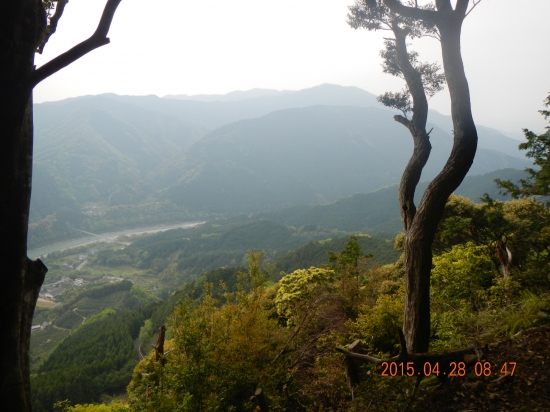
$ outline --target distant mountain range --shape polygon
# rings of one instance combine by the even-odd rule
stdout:
[[[366,233],[392,239],[395,235],[403,231],[398,202],[398,184],[368,193],[358,193],[325,205],[297,205],[270,212],[255,214],[253,219],[268,219],[280,223],[299,228],[308,226],[319,227],[328,230],[337,230],[349,233]],[[466,177],[460,187],[455,191],[456,195],[466,197],[477,202],[486,192],[492,199],[505,200],[510,200],[510,197],[501,195],[494,182],[495,178],[517,182],[520,178],[525,178],[525,172],[515,169],[502,169],[485,175],[471,176]],[[422,182],[418,185],[415,195],[415,201],[418,206],[428,183]]]
[[[325,106],[310,106],[305,108],[280,110],[256,119],[239,121],[219,128],[203,137],[163,167],[156,176],[155,185],[166,188],[166,195],[172,202],[193,210],[203,210],[214,213],[260,212],[299,203],[308,204],[330,202],[357,192],[366,193],[398,182],[412,150],[412,142],[407,130],[393,120],[387,111],[371,107]],[[507,167],[520,168],[527,166],[529,162],[492,150],[480,148],[469,174],[481,174]],[[423,174],[423,180],[432,179],[442,168],[452,147],[452,137],[435,125],[431,135],[432,154]]]
[[[310,89],[282,92],[260,89],[217,96],[119,96],[112,94],[79,97],[56,102],[35,105],[35,166],[31,214],[34,222],[63,209],[80,210],[84,204],[108,207],[154,203],[172,204],[181,211],[219,214],[261,212],[297,204],[327,203],[357,193],[365,193],[397,183],[413,147],[407,130],[393,120],[393,113],[377,103],[374,95],[358,88],[332,85],[322,85]],[[479,150],[469,175],[481,174],[504,168],[522,169],[531,165],[517,148],[518,142],[493,129],[479,126]],[[430,111],[432,154],[421,180],[432,179],[445,162],[452,144],[450,117]]]
[[[203,94],[199,95],[167,95],[163,97],[180,100],[186,100],[210,102],[213,101],[229,101],[233,102],[248,99],[270,96],[274,96],[289,93],[295,93],[292,91],[287,90],[283,91],[268,89],[255,88],[247,91],[234,91],[221,96],[221,94],[207,95]]]

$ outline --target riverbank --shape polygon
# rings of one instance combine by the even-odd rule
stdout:
[[[172,224],[148,226],[100,234],[94,234],[90,233],[86,236],[66,241],[44,246],[28,251],[28,258],[35,259],[53,252],[60,251],[76,247],[99,242],[115,242],[118,237],[124,235],[130,236],[132,235],[151,234],[179,228],[191,228],[205,223],[205,221],[195,221],[191,222],[184,222]]]

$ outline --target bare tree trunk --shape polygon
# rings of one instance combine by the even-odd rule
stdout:
[[[88,52],[109,42],[107,35],[114,13],[121,0],[108,0],[97,30],[91,37],[37,70],[34,65],[34,57],[37,46],[44,47],[43,36],[46,23],[46,16],[41,0],[20,0],[4,2],[2,12],[5,17],[0,27],[0,244],[0,314],[0,397],[2,411],[31,411],[29,363],[30,329],[39,290],[44,280],[47,269],[40,260],[32,261],[27,258],[27,236],[31,190],[33,143],[32,102],[32,91],[35,85]]]
[[[2,198],[0,205],[0,275],[2,283],[0,290],[0,356],[0,369],[1,373],[0,394],[3,411],[30,411],[29,351],[31,322],[38,293],[46,272],[45,266],[39,261],[31,262],[27,257],[27,231],[30,199],[32,156],[32,89],[30,80],[34,67],[34,57],[39,21],[38,7],[42,7],[41,2],[34,0],[21,0],[4,4],[3,12],[6,17],[0,28],[0,99],[1,103],[0,118],[1,147],[0,152],[0,191]]]

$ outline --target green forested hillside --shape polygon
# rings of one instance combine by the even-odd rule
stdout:
[[[50,355],[60,341],[72,332],[86,324],[98,314],[105,310],[128,311],[135,311],[142,307],[160,300],[140,287],[127,280],[114,283],[109,283],[104,281],[100,283],[87,283],[83,286],[70,288],[65,284],[61,284],[66,290],[57,300],[58,305],[52,308],[36,308],[33,319],[33,325],[39,325],[45,322],[53,323],[43,330],[31,334],[30,367],[32,372],[36,372],[40,366]]]
[[[295,271],[285,276],[275,285],[267,285],[269,270],[262,266],[260,254],[249,254],[249,270],[237,279],[238,287],[217,297],[213,284],[206,282],[198,300],[188,299],[176,306],[168,321],[167,356],[157,363],[151,355],[138,364],[128,389],[130,409],[170,410],[176,408],[186,411],[236,410],[253,411],[258,407],[254,395],[259,387],[267,397],[270,408],[296,411],[351,410],[401,411],[407,404],[411,409],[436,410],[448,404],[449,396],[455,396],[460,409],[489,410],[494,407],[504,410],[510,409],[541,410],[550,405],[544,388],[550,376],[546,364],[549,354],[546,344],[550,338],[548,311],[550,283],[548,254],[550,214],[545,207],[529,199],[476,204],[464,198],[454,196],[449,199],[435,242],[431,287],[432,334],[429,345],[432,351],[488,344],[482,358],[460,362],[460,373],[444,379],[445,385],[437,385],[443,364],[435,365],[422,381],[368,363],[355,374],[354,401],[347,383],[344,356],[334,351],[358,339],[366,353],[387,359],[400,353],[400,343],[396,329],[402,326],[404,284],[402,260],[383,267],[368,266],[362,256],[364,252],[353,237],[330,258],[332,266],[320,266]],[[505,261],[498,250],[504,246],[515,259],[511,271],[506,274]],[[512,395],[520,390],[530,395],[520,399]],[[155,379],[160,373],[163,377],[162,387]],[[437,395],[443,390],[447,398]],[[509,362],[506,356],[518,359]],[[537,339],[522,338],[523,334]]]
[[[275,261],[274,265],[277,272],[281,272],[290,273],[298,269],[306,269],[312,266],[321,266],[327,262],[327,252],[335,252],[343,250],[350,237],[343,237],[317,242],[311,242],[299,248],[280,257]],[[395,250],[393,239],[383,239],[375,238],[365,235],[358,235],[357,241],[363,252],[372,256],[370,263],[372,264],[376,263],[381,265],[393,263],[399,258],[400,252]],[[277,273],[275,279],[279,280],[281,274]]]
[[[114,395],[123,392],[131,376],[132,371],[139,358],[134,342],[144,321],[150,317],[159,304],[159,300],[138,286],[127,280],[113,282],[87,283],[72,289],[65,285],[66,291],[58,299],[58,304],[52,308],[41,308],[35,311],[33,324],[41,324],[47,321],[52,323],[43,330],[31,333],[30,363],[32,376],[33,411],[51,411],[54,401],[68,399],[81,403],[98,401],[102,394]]]
[[[299,203],[310,204],[329,202],[358,192],[365,193],[398,182],[412,150],[412,143],[407,131],[382,109],[372,108],[313,106],[308,108],[280,110],[257,119],[245,120],[224,126],[208,134],[161,168],[156,176],[159,185],[167,186],[166,196],[173,202],[192,210],[222,213],[257,212],[279,208]],[[436,127],[431,135],[432,154],[422,176],[425,180],[433,178],[445,162],[452,145],[451,135]],[[470,175],[488,172],[505,167],[523,168],[527,161],[485,149],[479,149],[479,154],[470,171]]]
[[[299,269],[306,269],[312,266],[320,266],[327,263],[328,252],[340,251],[351,238],[347,236],[319,241],[312,241],[292,251],[267,259],[270,249],[264,256],[264,260],[270,260],[268,276],[269,282],[276,282],[286,273]],[[213,296],[220,298],[225,290],[220,285],[220,280],[224,283],[227,291],[235,292],[238,281],[238,273],[246,271],[248,253],[246,253],[238,266],[223,267],[203,272],[192,281],[184,284],[181,290],[171,297],[168,301],[168,307],[173,307],[178,300],[188,296],[199,299],[204,293],[203,287],[205,283],[211,283]],[[395,262],[401,254],[394,248],[393,241],[375,238],[365,235],[357,237],[358,243],[364,252],[373,255],[368,264],[373,265],[382,265]],[[166,310],[155,311],[154,330],[157,330],[160,325],[165,322],[169,314]]]
[[[373,95],[360,89],[330,85],[324,85],[297,92],[272,94],[211,102],[111,95],[89,96],[58,102],[35,105],[35,163],[29,244],[31,248],[77,236],[80,230],[102,232],[148,224],[196,218],[198,214],[256,212],[302,203],[309,204],[325,203],[359,192],[364,193],[397,182],[410,153],[411,143],[405,129],[393,121],[390,111],[377,107]],[[515,142],[492,129],[480,128],[480,153],[470,173],[483,173],[503,167],[526,167],[520,154],[514,152]],[[431,136],[434,149],[424,175],[425,180],[432,177],[445,159],[451,145],[447,117],[434,114],[434,118],[443,128],[436,127]],[[502,148],[508,155],[497,153]]]
[[[134,204],[144,199],[154,189],[147,181],[147,174],[159,164],[203,135],[205,129],[181,121],[176,118],[147,111],[131,105],[115,101],[106,96],[96,96],[38,106],[35,112],[36,133],[34,162],[56,179],[53,183],[67,191],[80,203],[88,201],[107,201],[109,205]]]
[[[241,222],[221,219],[212,221],[193,229],[181,230],[177,229],[153,235],[135,242],[121,250],[99,252],[91,264],[106,267],[114,267],[128,265],[148,270],[168,288],[174,289],[204,272],[226,266],[243,266],[246,262],[246,254],[249,249],[265,250],[270,261],[275,260],[280,254],[296,249],[311,240],[318,240],[345,234],[343,232],[326,230],[321,228],[312,231],[295,229],[269,220],[249,220],[243,217]]]
[[[359,338],[368,352],[387,356],[397,353],[399,346],[397,335],[392,333],[402,322],[403,267],[395,252],[388,253],[394,242],[359,236],[310,243],[291,253],[275,256],[268,250],[264,256],[272,261],[271,268],[263,266],[261,253],[250,253],[242,261],[249,267],[227,267],[203,273],[139,321],[139,338],[149,345],[155,341],[159,325],[168,324],[166,367],[148,357],[134,370],[129,392],[130,407],[172,410],[176,404],[184,410],[255,409],[252,394],[259,385],[268,394],[273,404],[294,410],[312,410],[321,405],[342,411],[350,401],[341,358],[334,350],[334,346],[344,346]],[[548,304],[548,210],[530,200],[476,204],[464,198],[452,197],[449,202],[434,245],[434,267],[432,279],[434,332],[431,345],[436,349],[465,346],[474,341],[489,342],[514,334],[522,328],[547,322],[541,310]],[[146,262],[153,255],[170,261],[175,269],[184,253],[177,255],[184,240],[198,249],[214,245],[245,247],[251,236],[274,238],[263,242],[267,247],[276,241],[284,242],[293,229],[267,221],[248,221],[243,217],[240,222],[219,220],[188,232],[177,230],[136,241],[131,247],[101,255],[99,260],[109,258],[114,265],[120,257]],[[92,389],[88,392],[70,387],[73,402],[89,402],[128,378],[126,366],[121,369],[106,362],[93,367],[84,366],[76,381]],[[390,378],[373,377],[361,384],[356,393],[373,393],[378,410],[390,410],[406,399],[421,403],[430,392],[423,386],[419,389],[424,396],[411,398],[412,380],[392,378],[392,385],[384,385]],[[98,334],[107,342],[117,341],[130,352],[131,345],[125,333],[110,337],[94,329],[94,335],[82,336],[76,347],[91,345]],[[498,249],[503,241],[514,257],[511,277],[503,277]],[[51,364],[61,364],[71,357],[72,346],[59,345]],[[48,361],[42,369],[44,378],[35,378],[46,388],[50,380],[63,389],[62,383],[48,377],[55,369]],[[395,263],[381,267],[361,258],[366,253],[382,256]],[[295,229],[296,233],[317,233],[319,228],[312,225]],[[51,401],[50,393],[37,390],[35,400]],[[160,394],[155,378],[160,370],[165,378]],[[102,384],[84,376],[96,373],[103,377]],[[89,321],[113,317],[109,310]],[[281,280],[276,274],[280,269],[287,273]],[[61,400],[65,392],[51,392]],[[97,346],[106,354],[106,343]],[[287,390],[279,388],[280,381],[285,383]],[[327,250],[335,252],[328,261]],[[125,359],[121,351],[114,358]],[[85,329],[86,322],[73,335]]]
[[[134,340],[138,337],[140,328],[144,320],[151,316],[153,308],[150,306],[133,312],[105,310],[80,327],[63,341],[40,368],[37,375],[33,375],[31,384],[32,392],[33,410],[38,412],[51,410],[55,401],[69,399],[75,403],[88,403],[98,401],[101,394],[117,394],[123,391],[131,378],[132,372],[139,359],[137,350],[134,346]]]
[[[383,237],[386,231],[390,237],[403,230],[398,205],[398,186],[394,185],[387,188],[364,194],[356,194],[327,205],[303,206],[296,206],[282,209],[268,213],[261,213],[257,216],[266,218],[289,225],[298,227],[306,225],[312,225],[349,232],[360,232],[372,234],[380,233]],[[468,176],[454,193],[477,201],[487,192],[494,199],[506,200],[510,197],[501,195],[494,181],[495,178],[517,181],[525,176],[525,172],[515,169],[505,169],[477,176]],[[417,204],[427,186],[427,182],[421,182],[417,188],[415,196]]]

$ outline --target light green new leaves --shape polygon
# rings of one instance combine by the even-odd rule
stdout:
[[[473,301],[484,291],[491,285],[494,274],[491,270],[491,260],[488,255],[487,250],[487,245],[477,246],[470,242],[469,243],[456,245],[449,251],[433,258],[433,265],[431,281],[433,294],[437,299],[458,302],[464,299]]]
[[[308,269],[300,269],[283,277],[280,281],[275,301],[279,315],[284,316],[289,318],[296,314],[297,310],[305,305],[309,304],[314,296],[314,294],[322,288],[330,288],[334,287],[336,274],[332,268],[320,268],[312,267]]]

